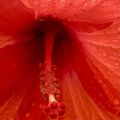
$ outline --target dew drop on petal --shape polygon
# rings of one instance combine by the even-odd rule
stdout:
[[[99,83],[102,84],[104,82],[100,79],[99,78]]]
[[[32,106],[35,106],[35,103],[32,103]]]
[[[10,118],[10,120],[14,120],[14,118]]]
[[[118,32],[120,32],[120,26],[118,29]]]
[[[60,0],[60,2],[65,2],[65,0]]]
[[[120,103],[120,101],[117,99],[114,100],[114,105],[119,105]]]
[[[26,113],[25,117],[27,118],[30,117],[30,113],[28,113],[30,112]]]

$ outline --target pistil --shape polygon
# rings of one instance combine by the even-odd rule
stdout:
[[[42,109],[44,113],[48,115],[50,119],[58,119],[64,116],[65,112],[65,108],[64,103],[62,103],[57,101],[57,97],[61,96],[60,95],[60,82],[56,77],[56,68],[57,67],[53,66],[52,61],[52,56],[53,50],[55,39],[55,37],[56,31],[50,30],[52,31],[48,30],[47,29],[45,36],[45,44],[44,42],[45,48],[45,55],[44,60],[45,62],[42,68],[42,70],[40,74],[40,89],[43,96],[43,97],[48,104],[47,105],[43,105],[43,108]]]

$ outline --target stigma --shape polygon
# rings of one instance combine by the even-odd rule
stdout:
[[[54,95],[50,94],[49,97],[49,104],[43,106],[42,109],[43,113],[48,116],[50,120],[54,120],[52,119],[57,120],[61,120],[62,119],[63,120],[64,119],[65,111],[65,104],[63,102],[59,102],[55,99]]]

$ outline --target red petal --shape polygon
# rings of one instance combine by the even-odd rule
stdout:
[[[25,29],[25,27],[26,27],[32,22],[34,18],[33,17],[33,12],[29,10],[29,9],[24,6],[22,2],[19,1],[21,0],[3,0],[5,1],[0,1],[0,33],[5,34],[9,34],[18,33],[16,32],[21,31]]]
[[[81,22],[79,21],[88,22],[109,22],[115,20],[119,17],[120,17],[119,10],[120,1],[118,0],[92,0],[94,1],[88,0],[53,0],[51,1],[47,0],[33,0],[35,1],[29,0],[22,0],[28,8],[29,7],[30,7],[34,9],[37,15],[41,15],[43,16],[48,15],[52,15],[59,18],[64,20],[66,21],[70,21]]]
[[[66,38],[68,40],[59,43],[56,48],[55,61],[59,67],[59,69],[65,68],[71,68],[71,63],[72,65],[72,70],[76,72],[82,85],[87,92],[92,98],[104,111],[108,111],[117,116],[120,116],[120,91],[119,86],[120,86],[119,82],[120,78],[119,73],[120,68],[119,63],[119,43],[120,44],[119,40],[119,36],[118,27],[114,29],[115,22],[114,24],[108,27],[108,28],[104,26],[106,28],[100,31],[95,31],[92,33],[87,33],[79,31],[75,29],[74,29],[68,31],[71,31],[72,35],[69,34],[70,37]],[[104,53],[106,53],[108,57],[104,58],[104,57]],[[63,84],[67,85],[63,80]],[[111,34],[110,30],[111,32],[113,28],[113,32]],[[64,74],[67,74],[64,70]],[[101,79],[102,83],[101,85],[100,81]],[[108,34],[104,33],[108,32]],[[117,42],[118,44],[114,44]],[[105,63],[105,64],[102,63],[106,62]],[[117,63],[117,65],[114,64]],[[72,93],[75,94],[77,93]]]
[[[99,57],[99,53],[101,53],[98,51],[102,45],[99,45],[97,42],[97,34],[94,33],[93,37],[95,35],[96,35],[96,39],[95,38],[93,39],[96,40],[96,45],[95,43],[93,46],[92,42],[88,41],[88,42],[83,39],[83,41],[81,41],[80,38],[78,39],[80,40],[78,43],[75,43],[75,40],[73,40],[72,47],[73,49],[70,50],[72,54],[73,59],[74,58],[72,62],[73,66],[77,73],[82,84],[84,88],[88,93],[94,100],[98,104],[103,108],[119,116],[120,116],[120,108],[119,104],[120,98],[119,87],[117,86],[120,86],[119,82],[118,82],[120,78],[116,70],[116,73],[114,69],[114,71],[116,74],[113,80],[113,77],[114,73],[112,73],[112,71],[109,69],[113,69],[111,67],[107,67],[107,63],[103,65],[103,62],[100,62],[104,60],[101,54],[101,57]],[[120,67],[116,67],[115,65],[111,63],[112,62],[112,57],[111,58],[108,62],[108,64],[110,64],[115,68],[119,70],[120,68]],[[116,61],[118,60],[119,62],[118,56],[117,54],[110,52],[112,53],[106,58],[109,58],[110,56],[116,56]],[[108,47],[107,49],[108,46],[105,46],[101,49],[105,52],[109,54],[109,51],[107,51]],[[113,102],[118,100],[117,105]],[[111,71],[111,72],[110,76],[109,74],[108,71],[110,71]],[[99,58],[100,59],[95,60],[98,56]],[[102,84],[99,82],[100,80],[103,82]],[[101,34],[102,37],[102,32],[100,33],[100,31],[98,34]],[[115,48],[117,53],[118,48]],[[105,37],[103,37],[103,42],[105,39]],[[106,75],[108,72],[108,76],[106,78]],[[119,84],[115,86],[115,83],[117,83]],[[90,51],[94,49],[94,51],[90,52]],[[89,38],[90,37],[87,37],[87,41]],[[118,36],[116,35],[116,33],[114,37]],[[80,41],[82,42],[80,46]],[[113,48],[111,48],[111,50],[112,52]],[[104,71],[104,73],[102,72],[100,71]],[[111,33],[107,34],[110,35]],[[82,40],[82,35],[81,38]],[[100,94],[102,95],[97,95]],[[90,36],[92,37],[92,35]],[[93,54],[94,56],[92,56]],[[92,57],[96,57],[94,58]],[[109,61],[111,60],[111,62]],[[99,62],[96,62],[97,61]],[[110,82],[111,81],[113,82]],[[107,91],[109,92],[106,92]]]

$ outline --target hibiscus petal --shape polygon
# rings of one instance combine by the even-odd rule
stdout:
[[[76,64],[73,63],[74,68],[75,68],[78,75],[82,84],[86,90],[98,104],[104,108],[106,108],[113,113],[114,113],[119,116],[120,114],[120,92],[119,87],[120,89],[120,82],[119,84],[120,77],[119,73],[120,69],[120,64],[119,66],[120,59],[119,55],[120,49],[119,43],[120,44],[119,40],[120,36],[119,31],[119,23],[117,22],[118,23],[115,22],[112,26],[105,29],[101,31],[97,31],[92,33],[81,33],[78,31],[76,31],[76,38],[78,38],[78,44],[74,42],[73,42],[76,47],[72,48],[74,49],[73,51],[74,57],[72,57],[76,60],[73,60]],[[89,63],[89,67],[88,67],[86,62],[84,61],[82,61],[82,56],[83,56],[84,60],[85,60]],[[85,53],[82,55],[82,52]],[[98,93],[99,94],[101,94],[99,97]],[[82,50],[81,48],[80,46],[82,46]],[[97,95],[96,92],[97,91],[98,94]],[[72,30],[75,31],[75,30],[76,29]],[[76,55],[79,54],[79,56]],[[93,73],[90,72],[94,71],[93,72]],[[87,76],[84,75],[87,74]]]
[[[32,11],[24,6],[24,4],[18,0],[3,0],[5,1],[0,1],[0,34],[5,34],[9,35],[14,33],[18,33],[18,31],[24,30],[26,26],[28,26],[34,18],[33,15]]]
[[[33,0],[35,1],[29,0],[22,0],[25,4],[25,5],[29,7],[31,5],[34,11],[37,11],[35,12],[39,15],[45,16],[43,15],[51,15],[57,17],[61,19],[72,21],[82,21],[93,22],[93,21],[97,22],[97,21],[99,22],[104,21],[102,22],[108,21],[112,21],[120,17],[119,11],[120,9],[120,1],[118,0],[51,0]]]
[[[119,74],[120,68],[120,59],[119,54],[120,50],[120,46],[119,37],[120,39],[119,28],[120,24],[117,22],[118,23],[114,23],[112,26],[107,29],[100,32],[96,32],[89,34],[79,34],[81,41],[84,45],[84,48],[87,53],[92,55],[96,59],[107,67],[106,69],[100,67],[98,68],[101,69],[104,75],[105,76],[113,83],[111,84],[115,84],[116,88],[118,85],[118,91],[120,85],[118,81],[119,81],[119,77],[116,76],[120,76]],[[109,72],[108,73],[104,71],[106,71],[107,68]],[[117,82],[112,82],[112,81],[116,81]],[[92,61],[94,62],[93,58]],[[113,75],[114,77],[111,76]],[[111,74],[110,72],[111,70]]]
[[[63,89],[64,101],[66,102],[67,110],[67,114],[65,120],[75,119],[78,120],[82,119],[83,120],[95,119],[96,120],[117,120],[117,117],[116,117],[112,115],[106,111],[103,111],[90,97],[86,92],[82,86],[80,82],[79,78],[76,73],[71,70],[68,69],[66,73],[63,77]]]

